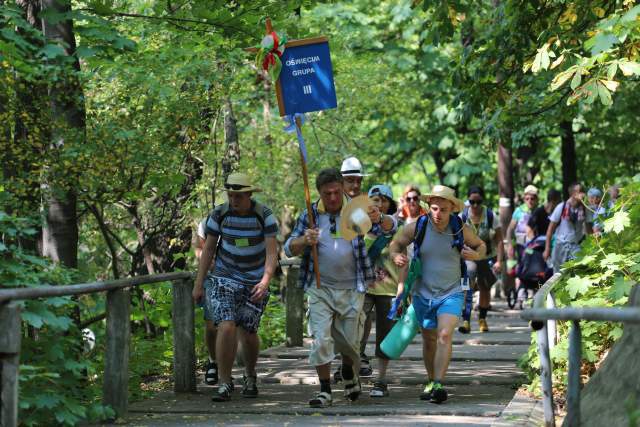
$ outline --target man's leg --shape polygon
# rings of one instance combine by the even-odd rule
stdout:
[[[208,360],[205,366],[205,383],[209,385],[215,385],[218,381],[218,369],[216,361],[216,344],[217,330],[213,321],[206,319],[205,322],[205,326],[204,339],[208,354]]]
[[[452,350],[452,341],[453,331],[458,321],[458,317],[450,314],[442,314],[438,316],[437,343],[434,361],[434,375],[433,379],[436,381],[442,381],[444,378],[450,361]]]
[[[223,384],[231,384],[231,373],[237,349],[236,328],[235,321],[221,321],[217,327],[216,354],[216,358],[219,369],[220,382]]]
[[[437,329],[421,329],[423,342],[423,346],[422,350],[423,356],[423,362],[429,378],[429,380],[433,380],[435,376],[435,367],[434,363],[436,354],[437,340]]]
[[[313,340],[309,355],[309,363],[316,368],[320,384],[320,392],[313,398],[309,400],[310,407],[326,407],[332,404],[330,372],[330,367],[331,361],[335,358],[334,347],[334,342],[331,334],[334,312],[331,306],[331,298],[330,291],[324,288],[311,288],[307,290],[308,295],[309,317],[309,327]]]
[[[362,335],[363,323],[361,319],[365,295],[354,290],[341,290],[336,292],[335,303],[337,312],[333,322],[331,333],[335,343],[336,350],[340,352],[342,356],[342,374],[344,381],[344,393],[347,398],[353,401],[357,399],[361,391],[361,386],[359,377],[360,361],[360,342]]]
[[[233,387],[231,376],[231,372],[237,349],[236,324],[236,313],[235,302],[237,293],[239,290],[235,283],[226,279],[216,277],[206,291],[207,297],[207,306],[217,326],[216,346],[215,353],[218,366],[220,380],[218,389],[212,398],[215,401],[226,401],[230,400]]]
[[[207,348],[209,356],[210,361],[216,361],[216,347],[217,329],[213,321],[209,320],[205,320],[205,344]]]
[[[239,335],[242,341],[243,349],[243,355],[245,374],[247,376],[256,377],[256,366],[258,358],[260,343],[257,332],[248,332],[243,328],[241,326]]]

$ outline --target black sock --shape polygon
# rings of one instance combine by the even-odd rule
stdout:
[[[320,380],[321,392],[325,392],[331,394],[331,381],[330,379],[322,380],[323,379]]]
[[[484,308],[480,307],[479,310],[479,318],[481,319],[485,319],[487,316],[488,308]]]
[[[351,365],[348,365],[342,364],[341,370],[343,379],[348,380],[349,380],[353,379],[354,375],[354,373]]]

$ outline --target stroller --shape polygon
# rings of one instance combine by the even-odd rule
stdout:
[[[507,294],[507,301],[510,308],[514,308],[518,303],[521,310],[524,308],[524,303],[529,297],[533,297],[542,284],[551,277],[552,271],[548,266],[543,257],[543,253],[545,249],[546,238],[544,235],[540,235],[526,243],[521,260],[516,269],[516,276],[519,280],[515,288],[510,289]]]

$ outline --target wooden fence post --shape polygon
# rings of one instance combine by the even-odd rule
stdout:
[[[303,334],[304,306],[304,290],[298,287],[297,284],[300,272],[300,265],[290,265],[287,272],[286,291],[286,347],[303,346]]]
[[[107,292],[107,300],[106,351],[103,390],[103,404],[108,405],[115,411],[117,417],[126,417],[128,409],[128,390],[130,343],[130,289],[119,289]]]
[[[172,282],[172,298],[173,339],[174,351],[173,355],[174,385],[174,392],[192,392],[196,391],[196,384],[195,367],[196,363],[195,348],[194,307],[192,297],[193,283],[193,279],[186,279]]]
[[[14,303],[0,304],[0,415],[0,426],[5,427],[16,427],[18,423],[18,382],[19,361],[21,342],[21,326],[20,307]]]

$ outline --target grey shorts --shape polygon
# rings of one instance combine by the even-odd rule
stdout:
[[[254,303],[250,301],[253,285],[247,285],[225,278],[213,276],[212,284],[206,290],[206,304],[214,322],[217,326],[221,321],[233,321],[248,332],[253,333],[257,332],[262,315],[267,305],[269,297],[269,292],[265,295],[261,301]]]

